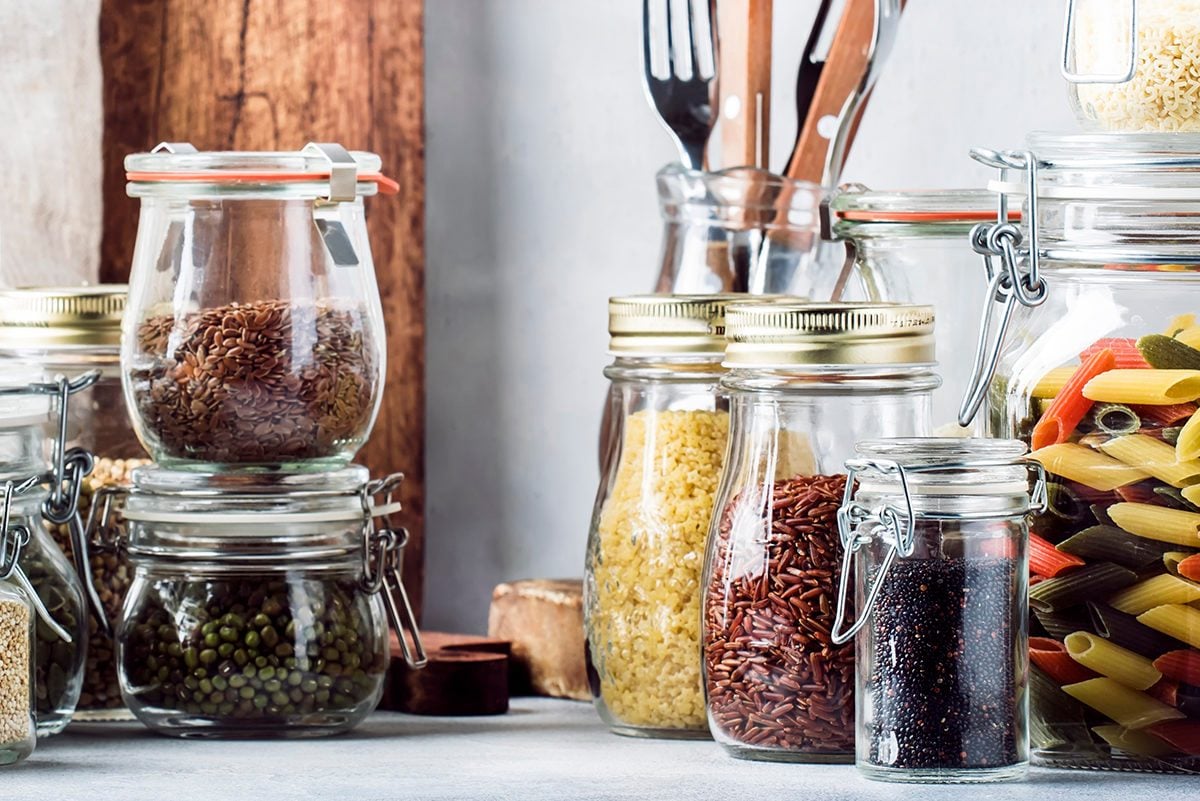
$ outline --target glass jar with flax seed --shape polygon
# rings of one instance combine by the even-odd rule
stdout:
[[[96,383],[71,399],[67,422],[67,447],[82,447],[95,456],[93,472],[83,479],[79,500],[80,517],[86,524],[98,493],[103,497],[104,488],[127,486],[132,469],[149,461],[133,429],[125,404],[119,362],[121,320],[127,297],[126,285],[100,285],[96,286],[24,288],[0,292],[0,363],[29,363],[42,367],[48,375],[77,376],[90,371],[100,371]],[[94,615],[89,617],[89,645],[82,689],[74,717],[80,719],[129,718],[123,707],[117,679],[114,644]],[[94,530],[81,561],[87,563],[95,589],[111,627],[117,625],[123,600],[133,575],[120,542],[124,521],[116,514],[107,530]],[[76,555],[68,524],[50,522],[49,530],[58,546],[73,560]]]

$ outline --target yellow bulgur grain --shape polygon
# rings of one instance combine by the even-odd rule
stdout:
[[[632,414],[626,420],[621,456],[611,491],[600,511],[591,545],[588,614],[589,649],[600,679],[601,701],[615,722],[631,726],[662,729],[706,729],[706,720],[700,672],[700,595],[704,550],[728,434],[728,415],[720,411],[647,411]]]

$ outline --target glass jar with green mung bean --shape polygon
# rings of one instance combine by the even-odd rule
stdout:
[[[421,666],[425,657],[398,571],[406,534],[387,520],[399,507],[389,499],[397,478],[369,482],[365,468],[353,467],[325,474],[279,475],[181,473],[148,466],[134,471],[132,488],[106,504],[121,508],[128,527],[128,552],[135,571],[118,630],[118,670],[123,700],[137,718],[158,733],[184,737],[296,737],[340,733],[360,723],[378,705],[390,657],[388,623],[390,617],[410,665]]]

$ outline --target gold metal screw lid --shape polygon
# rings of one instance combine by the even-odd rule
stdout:
[[[0,291],[0,347],[87,346],[115,346],[120,344],[121,319],[126,305],[128,288],[125,284],[70,287],[31,287]]]
[[[616,355],[698,355],[721,354],[725,348],[724,313],[728,303],[747,299],[743,294],[685,295],[654,294],[610,298],[609,304],[610,352]]]
[[[770,368],[794,366],[931,364],[935,362],[934,337],[934,309],[930,306],[875,303],[807,303],[774,299],[747,301],[728,305],[725,317],[727,343],[724,366],[731,368]]]

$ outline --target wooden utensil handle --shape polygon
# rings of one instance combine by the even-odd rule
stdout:
[[[811,106],[798,135],[795,155],[787,172],[788,178],[821,183],[825,177],[830,145],[836,134],[839,119],[848,112],[847,103],[855,96],[867,73],[875,30],[875,0],[847,0],[830,48]]]
[[[717,4],[719,45],[719,73],[721,142],[720,147],[722,169],[741,166],[767,167],[769,152],[772,28],[773,0],[722,0]]]

